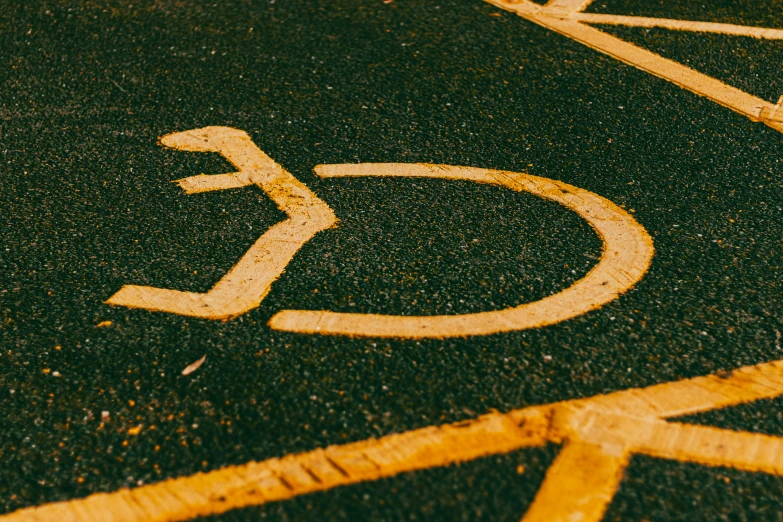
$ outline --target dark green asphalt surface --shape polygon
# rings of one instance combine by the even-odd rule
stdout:
[[[478,0],[383,1],[0,0],[0,426],[0,513],[328,445],[474,417],[479,414],[666,382],[783,358],[783,226],[783,134]],[[317,179],[311,171],[317,163],[440,162],[512,170],[558,179],[604,196],[629,210],[654,238],[656,253],[650,271],[632,291],[598,310],[548,328],[476,338],[415,341],[310,336],[272,332],[265,324],[276,311],[290,308],[398,314],[444,314],[496,309],[538,299],[570,285],[594,265],[601,241],[581,218],[560,206],[502,189],[454,181],[383,179]],[[172,151],[155,144],[160,135],[209,125],[233,126],[249,132],[256,144],[330,205],[342,222],[304,246],[258,309],[225,323],[102,305],[124,283],[204,292],[228,270],[260,234],[284,217],[257,188],[187,196],[170,180],[234,169],[217,155]],[[208,520],[519,520],[558,449],[553,446],[296,498],[287,502],[232,512]],[[605,520],[783,520],[783,478],[635,457]],[[774,102],[783,92],[783,43],[640,29],[610,28],[606,30]],[[783,26],[783,2],[737,2],[597,0],[590,11]],[[772,400],[694,416],[688,421],[783,436],[783,400]],[[189,377],[179,372],[206,353],[206,363]],[[145,429],[135,438],[126,431],[140,423]]]

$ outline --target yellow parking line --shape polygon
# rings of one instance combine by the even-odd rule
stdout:
[[[574,440],[566,442],[563,448],[547,472],[545,479],[523,519],[523,522],[600,521],[608,505],[614,496],[631,454],[621,447],[609,452],[604,446]]]
[[[672,60],[666,58],[585,24],[582,17],[592,17],[579,12],[590,4],[594,0],[556,0],[541,6],[529,0],[485,0],[490,3],[508,11],[514,12],[532,22],[564,35],[589,47],[653,75],[657,76],[746,116],[754,121],[760,121],[783,133],[783,118],[775,116],[778,106]]]
[[[736,36],[742,36],[760,39],[778,40],[783,39],[783,30],[779,29],[710,22],[658,18],[589,13],[576,13],[572,17],[581,22],[588,23],[651,28],[663,28],[673,30],[696,32],[705,32]]]
[[[22,510],[0,518],[3,522],[40,521],[123,522],[177,521],[226,511],[240,507],[281,500],[304,494],[393,475],[414,470],[441,466],[545,443],[546,418],[541,408],[532,408],[513,415],[490,414],[465,423],[426,428],[375,439],[239,466],[233,466],[209,473],[190,476],[108,494],[99,494],[83,499]]]
[[[666,421],[666,417],[710,410],[783,395],[783,360],[741,368],[727,375],[712,375],[581,399],[481,416],[471,421],[429,427],[348,444],[183,477],[128,490],[93,495],[86,498],[23,509],[0,518],[0,522],[66,521],[95,522],[110,520],[122,522],[178,521],[265,503],[418,470],[448,465],[549,443],[564,444],[561,453],[551,467],[524,520],[528,522],[599,521],[612,498],[631,455],[636,453],[681,461],[783,475],[783,438]]]

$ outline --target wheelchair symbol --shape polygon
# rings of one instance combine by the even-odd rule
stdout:
[[[647,271],[654,251],[650,236],[632,216],[609,200],[583,189],[550,179],[520,173],[469,167],[423,164],[387,163],[319,165],[315,167],[316,175],[327,178],[370,176],[408,177],[471,181],[503,187],[519,192],[527,192],[562,205],[578,214],[590,224],[603,241],[603,252],[597,265],[583,278],[564,290],[540,300],[506,309],[467,314],[427,316],[411,316],[296,310],[279,311],[268,323],[274,329],[299,333],[414,338],[479,335],[547,326],[578,316],[612,301],[639,281]],[[338,220],[328,205],[257,147],[245,132],[227,127],[208,127],[163,136],[161,143],[176,150],[218,152],[237,168],[237,172],[215,175],[199,175],[178,180],[178,185],[188,194],[256,185],[264,191],[288,217],[272,227],[258,239],[229,272],[205,294],[145,286],[125,285],[105,302],[111,305],[138,308],[214,320],[227,320],[257,308],[298,250],[319,232],[337,226]]]

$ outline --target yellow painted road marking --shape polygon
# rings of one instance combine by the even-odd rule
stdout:
[[[262,189],[288,217],[265,232],[229,272],[207,293],[186,292],[145,286],[126,285],[107,300],[107,304],[159,311],[210,319],[227,319],[244,313],[258,306],[298,250],[317,233],[335,225],[337,220],[331,209],[305,186],[258,148],[245,132],[227,127],[208,127],[168,135],[161,138],[161,143],[177,150],[205,152],[218,152],[237,168],[238,172],[220,175],[199,175],[176,182],[188,193],[194,193],[255,185]]]
[[[760,39],[779,40],[783,39],[783,30],[779,29],[710,22],[644,17],[589,13],[574,13],[573,18],[584,23],[615,25],[619,25],[632,27],[659,28],[682,31],[714,33],[735,36],[742,36]]]
[[[728,375],[712,375],[587,398],[481,416],[471,421],[429,427],[343,445],[172,479],[148,485],[25,509],[0,517],[0,522],[37,522],[55,520],[59,522],[129,522],[178,521],[286,499],[306,494],[423,469],[444,466],[549,443],[563,444],[559,457],[553,462],[523,522],[599,522],[617,489],[631,455],[636,454],[783,476],[783,438],[666,421],[667,417],[709,410],[783,395],[783,360],[741,368]]]
[[[441,165],[391,163],[387,164],[319,165],[314,168],[319,176],[332,178],[370,176],[406,177],[466,180],[505,187],[520,192],[524,191],[560,204],[576,212],[592,226],[604,242],[601,260],[586,276],[565,290],[537,301],[506,309],[470,314],[427,316],[410,316],[289,310],[280,312],[270,319],[269,326],[274,329],[304,333],[413,338],[481,335],[547,326],[578,316],[612,301],[639,281],[647,271],[654,251],[651,239],[644,229],[626,212],[608,200],[588,191],[558,181],[520,173],[476,168]]]
[[[783,395],[783,361],[742,368],[728,377],[710,376],[555,404],[483,416],[471,422],[421,429],[376,439],[175,479],[134,489],[26,509],[0,518],[7,521],[62,520],[118,520],[129,521],[180,520],[293,497],[311,492],[437,466],[441,466],[552,442],[564,445],[523,520],[534,521],[600,520],[618,485],[631,454],[638,453],[664,458],[783,475],[783,438],[670,422],[663,418]],[[783,124],[777,116],[780,103],[775,105],[665,58],[584,25],[588,22],[741,35],[780,40],[782,31],[722,24],[580,13],[592,0],[554,0],[542,8],[526,0],[516,1],[488,0],[569,37],[781,131]],[[241,307],[216,290],[243,283],[250,272],[236,270],[253,250],[229,273],[237,276],[204,295],[142,287],[125,287],[109,300],[113,304],[151,308],[212,318],[225,318],[254,308],[301,244],[336,221],[326,205],[318,209],[321,229],[306,229],[307,240],[287,240],[297,244],[283,264],[270,264],[272,275],[262,276],[254,294],[245,296]],[[241,172],[217,176],[197,176],[179,183],[189,193],[259,184],[265,191],[280,189],[281,200],[275,199],[282,210],[290,202],[279,184],[258,182],[267,168],[247,169],[232,161]],[[320,316],[314,320],[298,314],[325,314],[321,312],[286,311],[273,318],[273,326],[296,330],[309,320],[320,332],[329,321]],[[470,175],[458,178],[509,186],[504,180]],[[188,143],[170,142],[183,150],[218,150]],[[513,173],[504,173],[518,190],[528,190]],[[293,186],[322,203],[295,179]],[[625,274],[626,283],[642,276],[646,267],[638,274]],[[330,333],[356,333],[351,325]],[[192,304],[171,303],[186,294]],[[265,163],[271,160],[258,150]],[[295,237],[303,231],[293,227]],[[266,261],[263,254],[253,258]]]
[[[616,452],[606,451],[605,447],[577,440],[568,440],[547,472],[545,479],[523,519],[526,522],[599,521],[621,482],[624,470],[628,463],[630,455],[620,447]]]
[[[715,32],[748,36],[766,39],[780,39],[783,31],[765,28],[736,26],[729,24],[719,24],[638,17],[629,17],[580,13],[594,0],[550,0],[544,7],[529,0],[485,0],[499,7],[516,13],[530,21],[571,38],[589,47],[656,76],[660,77],[744,115],[754,121],[760,121],[783,133],[783,119],[768,117],[776,111],[775,105],[716,79],[587,25],[582,22],[605,23],[650,27],[657,26],[680,30]]]
[[[305,333],[412,338],[478,335],[546,326],[578,316],[612,301],[639,281],[648,270],[654,250],[650,236],[629,214],[606,199],[587,191],[558,181],[514,172],[441,165],[391,163],[387,164],[319,165],[314,170],[321,177],[387,176],[400,177],[424,177],[454,180],[469,180],[527,192],[563,205],[587,220],[604,242],[602,257],[597,265],[582,279],[563,291],[538,301],[507,309],[471,314],[432,316],[403,316],[291,310],[280,311],[268,323],[274,329]],[[127,285],[107,300],[107,304],[160,311],[209,319],[227,319],[256,308],[298,250],[317,233],[336,224],[337,220],[328,206],[258,148],[243,131],[224,127],[209,127],[164,136],[160,142],[177,150],[219,152],[238,168],[238,172],[216,175],[199,175],[176,181],[188,193],[233,189],[255,184],[267,193],[289,217],[263,234],[231,270],[206,294],[143,286]]]
[[[778,122],[783,125],[783,95],[778,99],[778,103],[771,107],[762,107],[759,113],[759,118],[767,121]]]

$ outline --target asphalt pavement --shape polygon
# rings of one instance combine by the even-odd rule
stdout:
[[[519,408],[680,380],[782,359],[783,306],[783,133],[480,0],[191,1],[173,0],[0,0],[0,313],[0,514],[222,468]],[[598,309],[551,326],[484,336],[419,340],[297,334],[269,329],[268,319],[283,309],[443,316],[495,310],[533,302],[569,287],[597,265],[603,241],[579,215],[552,201],[470,181],[400,178],[320,178],[312,170],[317,165],[361,162],[430,163],[499,169],[555,179],[600,195],[626,210],[652,236],[655,252],[649,271],[631,290]],[[332,208],[340,223],[303,245],[259,307],[226,322],[106,305],[105,300],[127,283],[206,293],[237,261],[259,236],[286,217],[257,187],[187,195],[172,180],[236,170],[218,154],[176,151],[157,144],[162,135],[213,125],[237,128]],[[205,520],[521,520],[559,448],[553,444],[440,468],[428,469],[201,518]],[[603,519],[609,521],[783,520],[783,477],[635,455]],[[597,27],[773,103],[783,94],[783,42],[644,27]],[[783,3],[597,0],[588,11],[783,28]],[[689,416],[680,421],[783,437],[783,399],[770,399]],[[205,363],[187,376],[182,369],[206,355]]]

